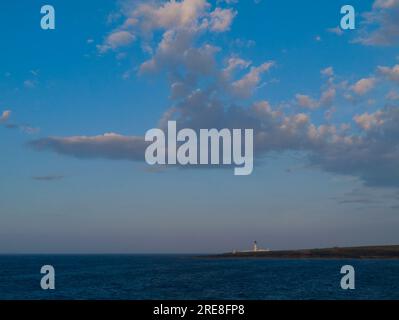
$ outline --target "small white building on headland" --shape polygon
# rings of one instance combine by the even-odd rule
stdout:
[[[268,248],[264,249],[263,248],[259,248],[256,239],[253,243],[253,246],[252,250],[240,251],[233,250],[233,254],[239,253],[242,252],[268,252],[272,251]]]
[[[264,248],[266,249],[260,248],[258,247],[256,239],[253,244],[253,250],[251,251],[256,252],[268,252],[271,250],[268,248]]]

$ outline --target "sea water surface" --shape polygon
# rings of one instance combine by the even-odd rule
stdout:
[[[399,260],[297,260],[241,259],[214,259],[181,255],[0,255],[0,299],[161,299],[253,299],[258,300],[273,299],[399,299]],[[340,286],[341,275],[340,270],[342,265],[352,265],[356,272],[355,290],[342,290]],[[40,270],[43,265],[52,265],[56,271],[55,290],[42,290],[40,286],[41,275]]]

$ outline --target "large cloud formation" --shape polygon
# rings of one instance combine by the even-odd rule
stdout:
[[[128,2],[123,8],[124,21],[106,37],[102,46],[107,46],[114,33],[127,32],[141,41],[141,46],[151,56],[139,66],[139,75],[164,72],[170,81],[172,104],[159,121],[159,127],[165,128],[168,120],[176,120],[179,127],[197,130],[204,128],[254,128],[254,138],[255,156],[259,159],[271,152],[300,151],[306,153],[311,164],[330,172],[356,176],[369,185],[399,187],[399,110],[397,106],[387,105],[374,112],[354,115],[352,124],[313,123],[309,113],[323,107],[330,107],[334,102],[339,88],[334,82],[334,71],[332,66],[321,71],[322,76],[328,79],[318,100],[299,93],[289,110],[272,106],[268,101],[248,102],[262,81],[275,67],[275,61],[267,61],[257,64],[235,55],[217,59],[224,50],[205,40],[207,34],[217,34],[228,31],[237,12],[230,8],[213,8],[206,0],[178,1],[140,3]],[[100,157],[110,159],[142,160],[146,145],[142,137],[127,137],[114,134],[107,134],[102,136],[88,137],[50,137],[32,141],[29,145],[38,150],[48,150],[81,158]],[[381,76],[396,81],[396,68],[378,67],[376,76],[362,78],[351,86],[345,85],[343,90],[363,97],[378,84],[377,77]],[[387,10],[396,5],[396,0],[383,1],[377,0],[374,7],[380,10]],[[153,36],[157,32],[161,32],[160,41],[156,43]],[[110,49],[115,49],[119,42],[114,42]],[[303,109],[299,112],[295,109],[298,105]],[[123,40],[119,46],[126,46]]]
[[[365,45],[376,46],[387,46],[399,44],[399,0],[375,0],[371,11],[364,14],[365,20],[360,31],[360,36],[354,41]]]

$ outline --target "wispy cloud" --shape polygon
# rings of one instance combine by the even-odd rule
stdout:
[[[41,128],[36,128],[26,124],[20,125],[22,124],[17,124],[9,122],[12,113],[11,110],[5,110],[7,111],[3,111],[2,115],[0,117],[0,125],[3,125],[5,128],[10,129],[19,129],[23,132],[29,134],[35,134],[39,132]]]
[[[63,179],[65,177],[62,175],[46,175],[42,176],[33,176],[32,179],[38,181],[55,181]]]
[[[128,137],[112,133],[91,137],[82,136],[68,137],[51,137],[35,140],[27,143],[33,148],[39,151],[47,150],[51,150],[61,154],[73,156],[79,158],[105,158],[117,160],[137,160],[144,161],[144,152],[147,144],[142,137]]]
[[[337,27],[329,28],[328,27],[327,32],[340,36],[344,34],[344,32],[339,26],[335,26]]]

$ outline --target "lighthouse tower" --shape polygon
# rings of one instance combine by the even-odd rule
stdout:
[[[258,251],[257,242],[258,241],[254,241],[253,247],[253,251],[256,252]]]

